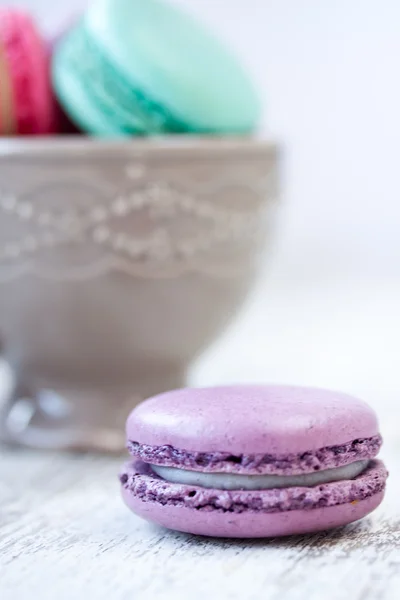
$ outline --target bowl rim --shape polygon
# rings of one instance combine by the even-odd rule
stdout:
[[[38,137],[30,138],[0,138],[0,158],[8,158],[14,156],[23,156],[52,158],[85,156],[89,158],[104,157],[113,152],[112,158],[122,155],[131,157],[158,156],[173,158],[183,156],[187,158],[205,154],[218,156],[231,155],[257,156],[276,155],[279,147],[276,142],[256,137],[230,137],[162,136],[143,138],[120,138],[116,139],[104,138],[96,138],[77,135],[67,136]]]

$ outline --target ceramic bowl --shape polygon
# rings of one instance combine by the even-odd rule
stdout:
[[[0,331],[3,357],[11,377],[1,393],[1,438],[32,447],[120,449],[124,446],[123,424],[128,413],[143,397],[184,385],[188,366],[230,322],[254,281],[259,247],[269,238],[276,195],[277,150],[272,144],[254,141],[183,138],[114,142],[78,138],[74,139],[0,142]]]

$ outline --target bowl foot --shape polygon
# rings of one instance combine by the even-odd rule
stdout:
[[[133,382],[131,386],[103,386],[97,389],[86,386],[28,385],[24,382],[13,382],[11,373],[8,384],[2,385],[0,391],[0,441],[33,448],[107,452],[122,452],[125,448],[125,421],[130,411],[140,402],[148,396],[175,388],[183,387],[185,380],[185,373],[169,371],[161,376],[154,373],[151,381]]]

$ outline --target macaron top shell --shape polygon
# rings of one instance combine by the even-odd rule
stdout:
[[[82,24],[88,35],[119,73],[146,97],[164,107],[178,122],[185,123],[188,131],[224,133],[240,133],[254,130],[260,116],[260,105],[252,84],[244,69],[227,49],[195,19],[182,10],[158,0],[97,0],[88,10]]]
[[[286,386],[234,386],[228,387],[175,390],[149,399],[133,410],[128,419],[126,429],[128,441],[154,446],[170,445],[179,449],[196,452],[228,452],[234,455],[268,453],[276,456],[305,452],[348,443],[360,439],[373,437],[378,434],[377,418],[371,408],[363,401],[345,394],[320,389]]]

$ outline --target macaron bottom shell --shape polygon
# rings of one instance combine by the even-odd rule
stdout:
[[[275,513],[258,513],[249,511],[238,514],[224,513],[217,511],[203,512],[188,508],[175,506],[165,506],[155,503],[147,503],[142,501],[128,490],[123,488],[122,496],[127,506],[136,514],[144,519],[169,529],[201,536],[228,538],[263,538],[294,535],[326,530],[346,525],[362,518],[377,508],[384,498],[384,491],[378,493],[361,501],[329,507],[307,510],[298,510]]]
[[[138,516],[167,528],[187,533],[214,537],[251,538],[283,536],[314,532],[345,525],[362,518],[377,508],[383,499],[387,472],[382,462],[375,460],[357,479],[327,484],[323,487],[323,494],[316,488],[287,488],[279,490],[263,490],[248,492],[235,492],[232,497],[235,502],[239,501],[239,511],[234,505],[224,508],[231,497],[221,490],[209,490],[176,484],[171,484],[151,475],[149,465],[135,463],[127,466],[121,475],[122,489],[122,496],[127,506]],[[204,505],[196,504],[195,496],[206,494],[206,501]]]

